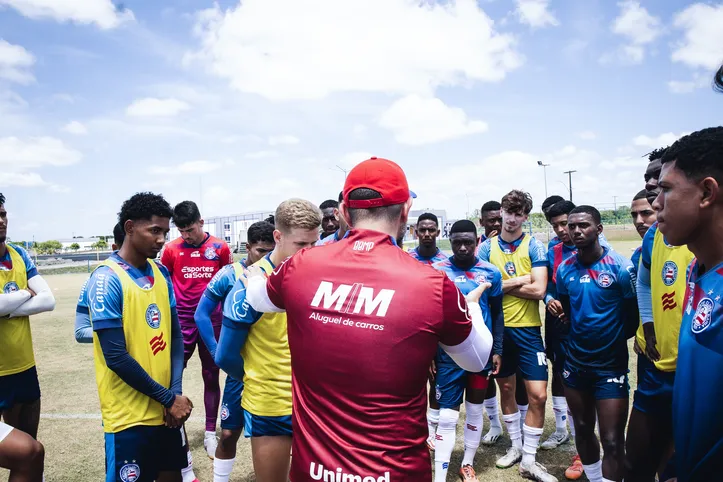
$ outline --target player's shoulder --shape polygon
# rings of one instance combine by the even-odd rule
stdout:
[[[206,244],[210,245],[217,249],[229,248],[228,247],[228,245],[225,240],[216,237],[212,235],[209,235],[209,237],[206,242]]]
[[[26,264],[29,264],[34,266],[34,264],[31,257],[28,252],[25,248],[19,245],[11,243],[8,243],[8,247],[9,246],[16,251]]]
[[[439,260],[431,265],[434,269],[441,270],[449,270],[453,268],[452,261],[448,258],[447,258]]]
[[[609,250],[604,258],[605,264],[610,265],[616,269],[621,270],[625,270],[628,268],[633,266],[632,260],[624,256],[617,251]]]
[[[155,263],[156,266],[161,272],[165,277],[170,277],[170,273],[167,267],[162,263],[160,259],[156,258],[149,261]]]
[[[541,249],[546,251],[547,249],[544,244],[533,235],[529,235],[525,234],[529,239],[529,244],[531,249],[533,247],[537,249]]]
[[[658,231],[658,222],[656,221],[651,226],[646,233],[643,238],[643,248],[648,244],[651,249],[656,238],[656,234]]]
[[[494,265],[491,263],[482,259],[478,258],[476,263],[474,267],[477,269],[490,271],[494,273],[501,274],[500,270]]]
[[[577,257],[575,254],[564,259],[563,260],[560,264],[558,268],[558,272],[563,269],[568,269],[575,266],[577,263]]]

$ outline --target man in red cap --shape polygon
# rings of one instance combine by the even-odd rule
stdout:
[[[395,240],[405,228],[413,197],[402,169],[390,160],[372,158],[357,165],[346,178],[340,211],[352,229],[344,239],[323,249],[303,250],[287,260],[266,280],[260,273],[250,270],[246,295],[247,308],[265,313],[286,311],[293,377],[293,453],[290,477],[295,482],[318,480],[408,481],[431,482],[431,463],[427,448],[426,397],[427,372],[439,344],[462,368],[472,372],[481,372],[488,360],[493,340],[477,302],[489,283],[483,283],[465,298],[445,275],[420,264],[398,247]]]

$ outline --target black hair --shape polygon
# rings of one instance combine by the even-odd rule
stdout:
[[[710,176],[715,178],[719,183],[723,182],[723,126],[708,128],[695,132],[676,141],[666,152],[662,159],[663,164],[674,161],[676,162],[676,167],[684,173],[688,178],[698,180]]]
[[[173,210],[173,222],[176,227],[183,229],[201,220],[201,215],[198,206],[192,201],[183,201],[175,206]]]
[[[595,224],[601,224],[601,216],[599,211],[595,207],[587,205],[582,205],[574,208],[569,214],[571,216],[574,214],[588,214],[592,217]]]
[[[338,202],[334,200],[329,199],[321,203],[319,207],[320,210],[322,210],[330,208],[338,208]]]
[[[489,201],[485,203],[482,207],[480,211],[480,215],[483,215],[488,212],[493,211],[499,211],[501,208],[501,204],[497,201],[492,200],[494,201]]]
[[[4,195],[1,192],[0,194],[0,205],[4,205],[6,199]]]
[[[451,228],[449,232],[450,235],[457,233],[474,233],[475,237],[477,234],[477,227],[472,221],[465,219],[459,220],[454,223]]]
[[[349,208],[349,214],[352,227],[359,221],[367,219],[381,219],[390,222],[398,220],[402,210],[404,203],[393,205],[369,208]],[[359,188],[352,191],[349,195],[349,200],[364,200],[379,199],[382,197],[380,193],[374,190],[366,188]]]
[[[123,203],[118,216],[120,224],[124,226],[126,221],[130,220],[134,221],[141,220],[145,220],[149,221],[154,216],[172,219],[174,212],[170,205],[162,195],[156,194],[149,192],[142,192],[135,194]]]
[[[272,225],[273,227],[275,224],[275,217],[272,213],[272,215],[269,215],[264,221]]]
[[[120,248],[124,242],[125,236],[125,232],[123,224],[122,225],[120,222],[115,225],[113,229],[114,243]]]
[[[338,203],[341,203],[343,200],[343,191],[340,191],[338,198]]]
[[[261,242],[267,242],[272,244],[276,244],[273,237],[274,225],[265,221],[260,221],[252,224],[247,231],[247,242],[252,245]]]
[[[722,65],[717,72],[714,77],[714,89],[719,92],[723,94],[723,65]]]
[[[545,213],[554,205],[559,202],[564,201],[564,197],[557,195],[553,195],[548,197],[542,202],[541,209],[543,213]]]
[[[501,201],[501,208],[510,213],[521,213],[528,216],[532,210],[533,202],[531,195],[529,193],[518,190],[513,190],[504,196]]]
[[[417,226],[421,222],[425,220],[429,220],[434,222],[438,227],[439,223],[438,218],[435,214],[432,213],[426,212],[424,213],[418,217],[417,222]]]
[[[564,215],[569,215],[576,207],[574,203],[566,200],[562,200],[552,205],[545,214],[548,220],[548,221],[556,217]]]
[[[669,147],[666,147],[662,148],[656,149],[651,152],[647,154],[649,162],[652,162],[656,160],[661,159],[664,155],[668,148]]]
[[[644,189],[640,191],[634,196],[633,201],[635,201],[641,199],[646,199],[647,201],[647,191]]]

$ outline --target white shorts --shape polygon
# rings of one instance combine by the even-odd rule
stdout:
[[[2,442],[10,433],[13,429],[13,427],[6,424],[2,422],[0,422],[0,442]]]

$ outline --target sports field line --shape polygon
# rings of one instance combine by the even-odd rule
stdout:
[[[41,413],[40,418],[43,419],[68,420],[101,420],[102,418],[100,413]],[[206,417],[197,416],[193,416],[188,419],[189,422],[204,422]]]

